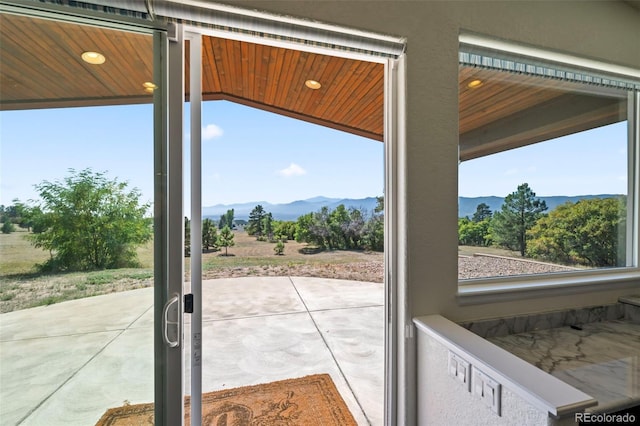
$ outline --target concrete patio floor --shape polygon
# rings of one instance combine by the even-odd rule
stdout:
[[[211,280],[203,282],[203,392],[255,384],[320,373],[329,373],[358,423],[362,425],[383,425],[384,331],[384,293],[382,284],[315,278],[287,277],[252,277]],[[8,313],[0,315],[0,425],[94,425],[108,407],[153,402],[153,289],[145,288]],[[184,387],[189,394],[189,379]],[[184,359],[190,360],[188,348]]]

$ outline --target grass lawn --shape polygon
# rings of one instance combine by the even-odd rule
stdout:
[[[0,234],[0,313],[69,300],[131,289],[153,286],[153,241],[139,248],[138,253],[141,268],[52,274],[39,273],[36,265],[49,259],[49,253],[33,247],[25,237],[29,234],[22,230],[9,234]],[[360,251],[326,251],[316,252],[305,245],[291,240],[285,244],[284,255],[276,255],[274,251],[275,243],[261,242],[243,232],[234,232],[235,245],[228,248],[228,256],[224,256],[224,250],[203,253],[203,279],[248,276],[312,276],[382,282],[383,272],[383,253],[372,253]],[[185,280],[189,279],[189,258],[185,258]]]
[[[35,249],[26,239],[28,232],[17,227],[18,231],[7,234],[0,234],[0,276],[36,272],[36,264],[45,262],[50,258],[49,253],[43,250]]]

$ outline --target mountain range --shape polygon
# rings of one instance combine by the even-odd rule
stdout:
[[[499,211],[504,201],[504,197],[490,196],[484,197],[459,197],[458,213],[458,217],[467,217],[471,218],[476,211],[479,204],[484,203],[488,205],[492,212]],[[545,202],[547,206],[547,212],[551,211],[557,207],[567,202],[570,202],[574,203],[580,200],[596,198],[604,198],[621,197],[621,195],[603,194],[597,195],[560,196],[535,197],[538,199]]]
[[[279,220],[296,220],[298,217],[308,213],[319,211],[323,207],[328,207],[331,211],[341,204],[348,208],[354,208],[371,213],[377,205],[377,201],[376,197],[370,197],[358,199],[340,198],[331,198],[320,196],[303,200],[299,200],[288,203],[280,204],[273,204],[266,201],[258,201],[234,204],[218,204],[213,206],[203,207],[203,217],[208,217],[214,220],[217,220],[230,209],[234,209],[234,219],[248,220],[249,214],[257,205],[261,205],[265,211],[272,214],[274,219]]]
[[[234,219],[248,220],[249,214],[257,205],[261,205],[266,212],[271,212],[275,220],[294,220],[305,214],[318,211],[323,207],[328,207],[331,211],[341,204],[348,208],[356,208],[369,213],[373,212],[377,204],[376,196],[358,199],[342,198],[332,198],[320,196],[307,199],[279,204],[273,204],[266,201],[257,201],[233,204],[219,204],[211,206],[203,207],[203,217],[208,217],[216,221],[230,209],[234,209]],[[504,202],[504,197],[486,196],[484,197],[459,197],[458,217],[472,217],[480,203],[484,203],[488,205],[492,212],[499,210]],[[576,202],[583,199],[619,197],[621,195],[602,194],[598,195],[560,196],[536,197],[545,202],[549,211],[566,202]]]

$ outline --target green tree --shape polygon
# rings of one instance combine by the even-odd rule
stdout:
[[[215,249],[217,248],[217,229],[211,219],[205,218],[202,223],[202,246],[204,250]]]
[[[529,241],[527,249],[527,254],[533,257],[555,262],[570,264],[579,264],[595,267],[607,267],[624,265],[626,261],[624,250],[619,250],[625,247],[624,241],[626,220],[625,200],[616,198],[601,198],[581,200],[575,203],[569,202],[559,206],[537,222],[528,233]]]
[[[383,213],[384,211],[384,196],[379,196],[375,198],[377,202],[375,209],[374,207],[374,213]]]
[[[263,230],[263,220],[266,213],[264,209],[261,205],[257,205],[250,213],[248,222],[247,231],[248,235],[253,235],[259,237],[264,235]]]
[[[285,245],[282,239],[278,239],[278,240],[274,248],[274,251],[276,255],[284,255]]]
[[[220,220],[218,222],[218,229],[221,229],[228,225],[227,222],[227,218],[226,214],[224,214],[220,216]]]
[[[264,215],[263,220],[263,224],[262,228],[263,236],[264,237],[269,241],[273,241],[274,231],[273,217],[271,213],[268,213]]]
[[[7,207],[2,206],[2,217],[0,218],[0,222],[10,222],[31,232],[32,222],[32,208],[18,199],[17,198],[12,200],[13,204]]]
[[[12,222],[8,221],[5,221],[2,226],[1,228],[1,232],[4,234],[9,234],[15,231],[15,227]]]
[[[228,248],[235,245],[234,239],[234,235],[231,229],[226,225],[220,232],[218,236],[218,245],[225,248],[225,256],[228,256]]]
[[[376,196],[377,203],[371,216],[365,223],[362,232],[361,244],[363,249],[375,251],[384,251],[384,196]]]
[[[473,215],[472,220],[474,222],[481,222],[492,218],[492,212],[489,206],[485,203],[481,203],[477,206],[476,211]]]
[[[378,251],[384,251],[384,214],[375,214],[364,224],[362,243],[363,248],[367,250]]]
[[[349,249],[359,249],[363,248],[363,241],[366,223],[365,213],[359,209],[353,207],[349,209],[349,221],[347,225],[343,230],[348,250]]]
[[[226,226],[233,228],[234,220],[234,209],[228,209],[226,213],[222,215],[218,224],[218,229],[222,229]]]
[[[226,212],[228,226],[232,229],[234,228],[234,219],[235,221],[234,214],[234,209],[231,209]]]
[[[317,212],[312,215],[312,221],[310,231],[311,240],[309,242],[325,249],[332,249],[331,240],[330,215],[329,207],[323,207]]]
[[[140,193],[137,189],[129,190],[126,183],[108,179],[105,174],[86,169],[79,172],[71,169],[70,175],[61,182],[44,181],[36,186],[42,201],[42,232],[31,235],[31,241],[36,247],[51,251],[52,258],[45,266],[59,270],[85,270],[115,268],[137,266],[136,247],[150,240],[152,233],[152,223],[150,218],[145,217],[149,204],[140,204]]]
[[[43,212],[39,206],[31,206],[27,208],[25,218],[25,224],[28,230],[34,233],[40,233],[46,230],[45,216],[44,216]]]
[[[305,242],[319,248],[333,250],[362,249],[380,251],[384,251],[384,215],[378,210],[370,217],[364,212],[355,208],[347,209],[344,205],[340,205],[332,210],[325,206],[318,211],[300,216],[296,223],[295,238],[297,242]]]
[[[476,222],[465,217],[458,220],[458,244],[460,245],[483,246],[491,245],[491,238],[489,233],[490,223],[490,219],[486,219]]]
[[[296,222],[295,241],[301,243],[311,243],[312,237],[311,229],[313,225],[314,219],[314,213],[308,213],[303,215],[299,216]]]
[[[284,241],[290,240],[294,240],[295,238],[297,228],[296,226],[296,222],[292,221],[274,221],[274,234],[281,236]]]
[[[348,228],[351,220],[349,212],[342,203],[329,213],[329,237],[328,241],[329,245],[328,249],[342,249],[342,250],[350,248],[345,232]]]
[[[522,256],[525,256],[527,245],[527,232],[543,214],[547,209],[546,203],[536,198],[536,194],[532,191],[527,183],[523,183],[517,187],[517,190],[506,197],[500,211],[494,213],[491,223],[491,234],[495,242],[500,245],[512,250],[518,250]]]

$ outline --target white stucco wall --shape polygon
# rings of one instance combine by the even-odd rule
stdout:
[[[401,165],[407,182],[399,190],[406,206],[399,231],[398,268],[406,290],[399,303],[400,320],[398,350],[398,368],[394,375],[398,381],[398,424],[416,424],[415,368],[427,365],[422,358],[415,362],[416,338],[409,334],[403,340],[404,326],[411,327],[410,317],[439,313],[452,321],[460,321],[556,310],[615,302],[620,295],[636,293],[640,287],[638,283],[615,288],[608,286],[578,289],[572,292],[532,293],[507,301],[461,305],[457,297],[457,250],[458,120],[458,37],[461,32],[473,32],[510,41],[624,66],[640,70],[640,11],[621,1],[373,1],[320,1],[222,0],[228,4],[384,34],[407,37],[406,74],[406,161]]]
[[[501,417],[494,413],[480,399],[464,389],[462,385],[448,375],[447,370],[449,349],[429,335],[419,331],[418,336],[418,357],[421,361],[418,368],[417,408],[419,425],[450,426],[473,426],[482,425],[501,426],[524,425],[530,426],[575,425],[573,417],[558,419],[551,418],[547,413],[536,408],[503,385],[501,396],[502,403]]]

